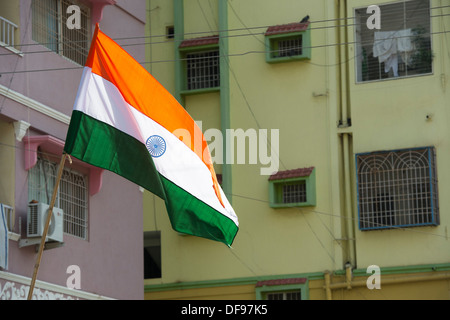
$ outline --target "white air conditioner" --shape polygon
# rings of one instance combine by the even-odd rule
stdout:
[[[48,214],[49,205],[41,203],[32,203],[28,205],[27,220],[27,237],[42,237],[44,230]],[[46,241],[52,241],[63,242],[63,210],[59,208],[54,207],[52,212],[52,216],[49,227],[47,235]]]

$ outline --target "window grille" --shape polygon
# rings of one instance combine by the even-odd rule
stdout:
[[[86,6],[77,1],[71,0],[33,0],[32,5],[32,36],[33,40],[40,43],[55,52],[81,65],[84,65],[88,54],[91,36],[90,29],[90,9]],[[71,5],[77,5],[80,9],[80,24],[79,28],[68,29],[67,25],[67,20],[72,13],[67,14],[67,8]]]
[[[282,189],[283,203],[287,204],[290,203],[299,203],[306,202],[307,199],[306,194],[307,194],[306,189],[306,185],[305,181],[300,181],[299,183],[293,184],[286,184],[282,185]]]
[[[417,149],[362,154],[356,155],[359,225],[361,230],[428,225],[439,225],[438,195],[434,148],[421,148]]]
[[[297,207],[316,206],[316,190],[315,167],[309,167],[307,168],[301,168],[283,171],[279,171],[269,177],[269,203],[272,208],[286,208]]]
[[[220,70],[219,51],[217,50],[212,51],[191,53],[186,54],[187,66],[187,89],[190,90],[200,89],[215,88],[220,86]]]
[[[293,38],[280,40],[278,42],[278,55],[274,55],[274,57],[278,56],[279,57],[289,57],[293,56],[302,55],[302,36],[301,36]]]
[[[79,173],[65,168],[63,172],[58,191],[55,206],[64,210],[64,233],[83,239],[87,239],[88,215],[88,205],[87,178]],[[33,200],[47,204],[50,203],[56,180],[57,168],[57,164],[43,159],[38,159],[36,165],[28,171],[28,197],[29,201]]]
[[[404,77],[432,73],[432,55],[431,37],[430,0],[412,0],[410,1],[399,1],[395,3],[380,5],[381,15],[381,29],[367,29],[367,22],[372,13],[367,13],[367,7],[355,9],[355,19],[356,25],[355,29],[356,49],[356,77],[358,82]]]
[[[266,298],[267,296],[267,300],[301,300],[301,291],[289,291],[285,292],[279,292],[267,293]]]

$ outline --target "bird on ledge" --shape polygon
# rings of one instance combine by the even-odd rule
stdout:
[[[309,15],[305,16],[300,22],[300,23],[304,23],[308,22],[310,17],[309,16]]]

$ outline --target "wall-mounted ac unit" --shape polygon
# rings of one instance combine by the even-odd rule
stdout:
[[[49,205],[41,203],[32,203],[28,205],[27,220],[27,237],[42,237],[44,230],[48,214]],[[52,241],[63,242],[63,210],[59,208],[54,207],[52,212],[52,216],[49,227],[46,241]]]

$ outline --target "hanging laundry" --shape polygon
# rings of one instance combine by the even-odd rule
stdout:
[[[414,50],[414,46],[411,37],[413,36],[411,29],[402,29],[404,30],[393,31],[375,32],[374,35],[373,56],[379,58],[379,63],[385,63],[385,73],[388,73],[392,69],[395,77],[398,77],[398,55],[401,54],[402,60],[408,64],[410,59],[411,54]]]

